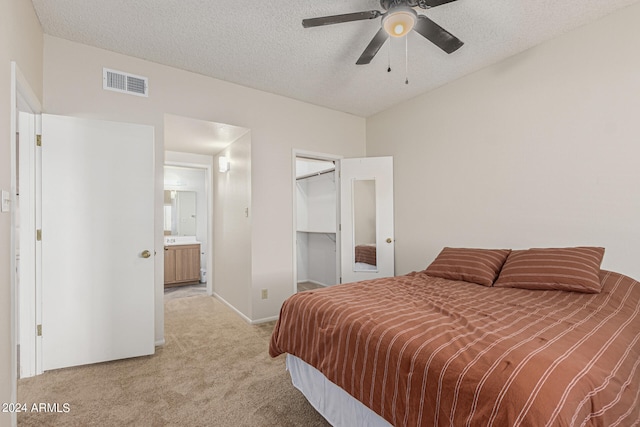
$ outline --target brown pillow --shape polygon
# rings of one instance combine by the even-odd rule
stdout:
[[[520,250],[512,251],[506,261],[494,286],[541,290],[562,290],[589,293],[598,293],[602,290],[599,277],[600,267],[604,254],[605,249],[600,247],[575,247],[573,248],[555,248]]]
[[[492,286],[492,285],[511,250],[509,249],[483,249],[461,248],[453,248],[445,247],[424,272],[428,275],[453,280],[457,280],[480,284],[486,286]]]

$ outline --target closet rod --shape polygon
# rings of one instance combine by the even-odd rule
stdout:
[[[335,169],[331,169],[323,171],[300,176],[296,178],[296,181],[312,177],[318,176],[329,173],[334,172],[335,172]]]

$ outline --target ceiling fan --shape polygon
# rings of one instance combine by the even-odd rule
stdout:
[[[460,48],[464,43],[424,15],[418,15],[413,8],[418,7],[425,9],[431,8],[455,1],[456,0],[380,0],[380,5],[385,12],[376,10],[305,19],[301,22],[304,28],[314,27],[376,18],[382,17],[380,29],[373,38],[356,63],[357,65],[369,64],[382,46],[390,36],[397,37],[403,37],[413,30],[424,37],[449,54]]]

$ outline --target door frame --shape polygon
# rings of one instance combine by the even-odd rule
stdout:
[[[211,274],[213,270],[213,252],[214,248],[213,241],[214,212],[213,207],[213,160],[214,156],[207,156],[211,158],[211,163],[194,161],[167,160],[166,155],[167,151],[165,151],[165,158],[163,166],[163,177],[164,175],[164,166],[171,166],[186,167],[196,169],[203,169],[205,172],[205,192],[207,199],[207,258],[207,276],[206,291],[207,295],[212,296],[214,291],[214,274]],[[169,151],[169,153],[175,153],[186,156],[201,156],[198,154],[187,153],[179,152]],[[164,282],[164,272],[163,274],[163,284]]]
[[[17,189],[17,143],[16,134],[18,130],[17,123],[19,110],[35,114],[41,113],[42,109],[41,103],[22,72],[16,62],[11,61],[11,73],[10,148],[10,189],[11,193],[10,244],[10,276],[11,336],[10,340],[11,352],[11,401],[17,402],[17,394],[18,365],[17,352],[17,338],[20,312],[16,296],[19,277],[16,271],[16,249],[17,221],[15,208],[17,201],[16,195]],[[34,270],[38,268],[35,257],[31,259],[21,259],[21,263],[26,262],[32,263]],[[12,426],[17,423],[16,413],[11,414]],[[36,303],[36,313],[42,314]],[[33,340],[36,336],[36,331],[32,330]],[[40,130],[35,128],[36,134]]]
[[[294,148],[292,151],[292,248],[293,278],[292,291],[294,295],[297,291],[297,274],[298,270],[297,261],[297,198],[296,175],[296,158],[301,157],[316,160],[332,161],[336,163],[336,218],[339,218],[340,206],[340,180],[339,167],[340,161],[345,156],[303,150]],[[341,266],[340,264],[341,256],[340,252],[341,242],[341,235],[339,227],[336,231],[336,265],[337,277],[340,277]]]

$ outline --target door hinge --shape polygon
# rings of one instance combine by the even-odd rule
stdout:
[[[42,136],[40,135],[36,135],[36,146],[41,147],[42,143]]]
[[[36,326],[37,330],[37,336],[42,336],[42,326],[43,325],[39,324]]]
[[[341,231],[341,224],[339,224],[338,230]]]
[[[41,241],[42,239],[42,231],[41,229],[37,229],[36,232],[36,241]]]

